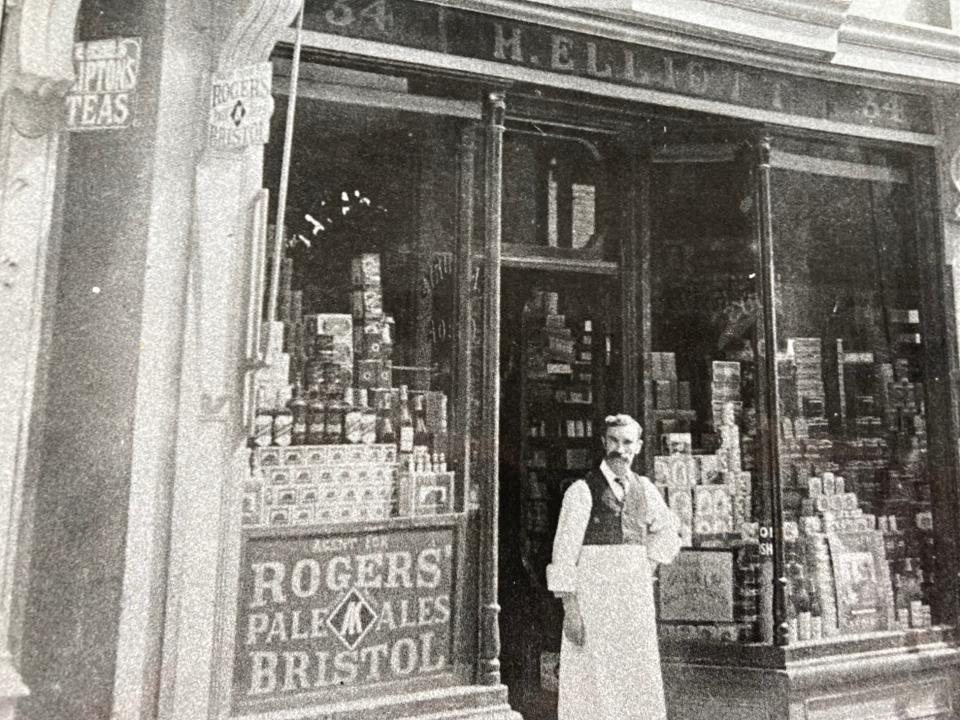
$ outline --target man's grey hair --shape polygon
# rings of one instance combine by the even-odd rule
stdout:
[[[605,430],[614,427],[628,427],[633,426],[637,428],[638,434],[642,434],[642,428],[637,420],[628,414],[620,413],[619,414],[609,415],[604,418]]]

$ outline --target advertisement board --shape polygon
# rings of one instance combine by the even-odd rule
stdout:
[[[75,82],[65,96],[65,126],[68,131],[85,131],[129,128],[135,121],[135,102],[141,63],[141,38],[127,37],[81,42],[77,42],[74,47]]]
[[[233,674],[234,699],[238,706],[298,698],[306,695],[425,677],[449,672],[452,663],[453,569],[454,527],[398,527],[369,532],[356,532],[247,536],[241,560]]]

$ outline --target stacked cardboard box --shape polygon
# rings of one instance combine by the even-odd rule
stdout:
[[[708,539],[718,536],[725,536],[733,533],[733,507],[731,487],[727,485],[698,485],[693,488],[693,534],[695,538]]]
[[[371,445],[334,445],[256,448],[253,452],[254,470],[244,484],[242,503],[242,525],[252,527],[349,522],[386,519],[399,511],[399,490],[396,448],[392,445]]]
[[[571,329],[567,325],[566,317],[558,311],[559,296],[553,292],[538,291],[524,309],[526,341],[526,376],[531,379],[544,379],[552,375],[573,376],[573,366],[578,356],[578,344]],[[592,352],[586,348],[581,348],[586,352]]]
[[[340,387],[350,387],[353,383],[353,322],[351,316],[346,314],[311,314],[304,317],[305,344],[311,351],[321,344],[325,345],[328,358],[324,376]]]
[[[793,357],[785,353],[777,352],[777,378],[781,416],[793,418],[799,416],[801,412],[797,389],[797,369]]]
[[[652,399],[655,410],[656,425],[655,432],[660,436],[672,433],[685,432],[689,433],[697,415],[691,408],[691,391],[689,382],[678,380],[675,354],[670,352],[654,352],[650,354],[651,379],[646,385],[646,390]]]
[[[796,382],[797,404],[801,414],[808,419],[818,419],[825,418],[825,392],[823,380],[823,362],[822,343],[820,338],[788,338],[787,343],[787,355],[793,358],[796,369]]]
[[[454,505],[454,473],[449,471],[440,472],[435,470],[403,471],[399,477],[399,499],[398,514],[402,517],[407,517],[442,514],[452,512]]]
[[[369,253],[354,258],[351,267],[351,307],[353,324],[353,345],[355,353],[354,375],[357,387],[366,388],[392,388],[392,321],[384,313],[380,255]]]
[[[724,423],[723,416],[726,408],[732,408],[734,415],[734,423],[739,418],[742,410],[741,389],[741,370],[739,362],[713,361],[711,367],[711,383],[710,387],[713,427],[718,428]]]
[[[667,433],[660,439],[664,454],[654,457],[654,481],[680,520],[685,545],[715,544],[738,532],[741,525],[751,519],[751,474],[742,470],[738,427],[735,421],[735,406],[730,400],[719,413],[718,435],[721,445],[715,453],[693,455],[689,433]]]

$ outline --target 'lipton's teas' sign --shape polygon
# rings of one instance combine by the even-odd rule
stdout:
[[[75,43],[73,54],[76,77],[73,85],[65,96],[65,128],[70,131],[83,131],[128,128],[134,123],[134,108],[141,63],[141,38],[129,37]]]
[[[242,559],[234,673],[234,698],[241,704],[263,700],[282,699],[332,688],[366,685],[433,675],[451,668],[452,528],[391,530],[375,534],[248,538]]]
[[[303,27],[320,32],[359,38],[528,69],[659,91],[796,116],[862,126],[933,133],[932,113],[926,97],[863,87],[761,69],[720,60],[699,57],[528,23],[524,23],[414,0],[307,0]]]

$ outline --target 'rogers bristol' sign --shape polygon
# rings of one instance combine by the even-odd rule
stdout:
[[[242,562],[234,670],[234,698],[243,705],[253,701],[282,699],[336,687],[374,684],[435,674],[451,669],[452,528],[389,531],[384,533],[313,537],[272,537],[247,539]]]
[[[269,126],[274,107],[272,95],[272,67],[269,61],[214,74],[211,80],[208,137],[211,147],[236,149],[266,143],[269,136]]]

